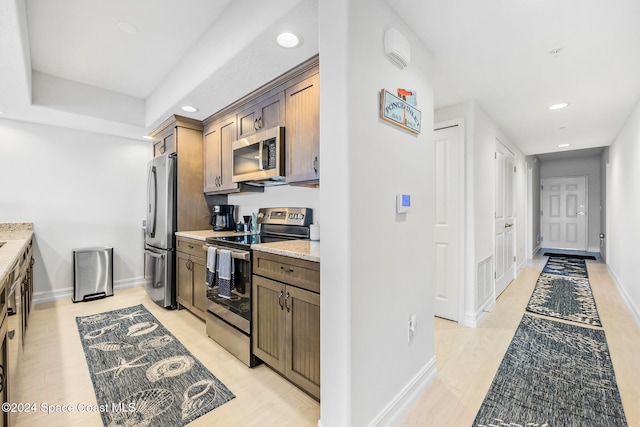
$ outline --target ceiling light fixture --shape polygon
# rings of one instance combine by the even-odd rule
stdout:
[[[181,107],[181,108],[183,111],[193,113],[199,111],[198,108],[192,106],[186,105],[184,106]]]
[[[154,139],[150,136],[148,135],[146,135],[142,137],[144,138],[142,139],[150,140]]]
[[[556,110],[565,108],[570,104],[566,103],[557,103],[559,104],[555,104],[548,107],[549,110]]]
[[[570,146],[572,144],[566,143],[562,144],[559,144],[558,147],[561,148],[565,148]]]
[[[279,45],[285,48],[294,48],[300,44],[300,38],[296,34],[284,32],[277,36],[276,40]]]
[[[138,32],[138,28],[133,24],[129,22],[123,21],[117,23],[118,28],[122,31],[129,34],[133,34]]]

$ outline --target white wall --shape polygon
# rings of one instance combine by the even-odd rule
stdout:
[[[242,216],[251,214],[258,211],[259,208],[266,207],[304,207],[313,209],[313,222],[320,225],[320,191],[318,188],[284,185],[279,186],[266,187],[263,193],[258,192],[254,193],[253,192],[229,194],[227,197],[228,204],[236,205],[236,221],[243,221]]]
[[[638,240],[640,236],[640,198],[637,193],[640,186],[640,121],[640,105],[639,103],[609,150],[609,162],[610,168],[609,181],[607,186],[608,202],[607,210],[609,229],[609,234],[607,238],[610,271],[636,319],[640,326],[640,286],[638,282]]]
[[[607,226],[607,219],[608,197],[607,191],[608,181],[608,177],[607,177],[610,165],[609,162],[609,147],[605,147],[600,158],[600,175],[601,179],[600,194],[601,207],[600,216],[600,230],[605,236],[605,238],[600,240],[599,252],[604,261],[608,263],[607,242],[608,233]]]
[[[599,238],[600,230],[601,184],[600,177],[601,161],[600,156],[591,156],[587,157],[582,157],[553,160],[542,160],[540,166],[540,179],[559,177],[587,176],[588,186],[588,221],[587,225],[588,239],[588,252],[599,252],[600,239]],[[544,247],[544,240],[541,246]]]
[[[141,282],[143,274],[143,244],[141,222],[145,215],[146,181],[146,163],[151,157],[151,148],[148,142],[132,140],[60,128],[0,119],[0,180],[2,187],[0,198],[0,222],[33,222],[35,235],[34,250],[36,260],[34,278],[34,300],[41,301],[63,296],[71,296],[73,284],[72,267],[72,250],[77,247],[110,246],[114,248],[114,285],[126,286]]]
[[[514,153],[517,170],[515,183],[516,189],[516,265],[521,266],[526,260],[525,244],[526,223],[525,202],[526,194],[526,167],[524,155],[518,149],[502,132],[495,123],[476,102],[471,101],[435,110],[435,122],[464,118],[465,123],[465,254],[464,267],[465,275],[464,298],[464,318],[460,323],[472,327],[478,326],[487,309],[496,302],[493,287],[488,289],[478,286],[476,272],[478,263],[488,258],[494,258],[494,224],[495,206],[494,202],[495,184],[495,163],[496,139],[498,139]]]
[[[322,371],[321,424],[326,427],[341,426],[391,425],[436,376],[434,347],[433,294],[433,272],[434,176],[432,55],[388,5],[385,0],[319,1],[320,37],[321,142],[322,176],[320,198],[323,209],[322,223],[321,308]],[[400,87],[416,89],[422,116],[422,133],[417,136],[379,119],[379,92],[384,88],[394,91]],[[408,38],[411,46],[411,65],[402,71],[386,58],[383,51],[383,31],[393,25]],[[395,198],[398,193],[411,193],[412,209],[408,214],[395,214]],[[412,341],[407,341],[409,316],[416,314],[418,326]]]

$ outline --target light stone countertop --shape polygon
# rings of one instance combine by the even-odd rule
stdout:
[[[316,262],[320,262],[320,241],[300,240],[287,240],[285,241],[275,242],[259,244],[255,244],[250,247],[254,250],[291,257]]]
[[[33,223],[0,223],[0,242],[6,242],[0,249],[0,283],[2,283],[10,272],[16,262],[27,246],[30,240],[33,236]]]
[[[251,233],[246,232],[218,231],[218,232],[211,230],[195,230],[191,231],[180,231],[175,233],[176,237],[181,237],[204,241],[208,238],[213,237],[221,237],[242,235],[251,234]]]

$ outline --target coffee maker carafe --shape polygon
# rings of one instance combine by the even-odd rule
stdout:
[[[210,225],[213,227],[213,231],[235,231],[234,208],[236,207],[233,205],[213,205],[210,221]]]

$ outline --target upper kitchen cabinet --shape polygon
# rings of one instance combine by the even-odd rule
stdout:
[[[264,129],[268,129],[273,127],[285,125],[285,106],[284,91],[271,96],[267,96],[266,99],[258,98],[257,103],[237,114],[237,128],[238,132],[237,137],[239,139],[257,132]]]
[[[206,125],[204,139],[204,192],[208,194],[223,194],[236,192],[240,191],[238,183],[232,182],[232,154],[231,152],[232,144],[236,139],[236,115],[234,114],[220,120],[214,121]]]
[[[189,209],[180,209],[177,218],[177,231],[205,229],[209,228],[209,211],[202,193],[203,171],[202,149],[203,139],[203,125],[200,121],[181,116],[175,115],[170,117],[149,134],[152,137],[154,156],[176,153],[177,159],[177,195],[178,205]]]
[[[285,89],[286,107],[286,181],[291,184],[313,184],[318,183],[320,177],[319,140],[319,75],[315,74]]]

